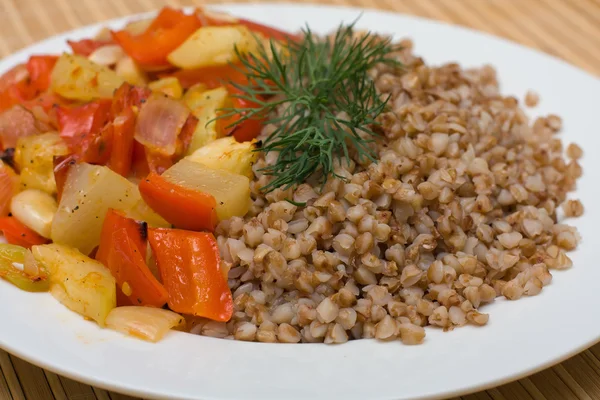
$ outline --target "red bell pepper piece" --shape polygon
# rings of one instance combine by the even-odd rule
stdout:
[[[50,76],[58,58],[57,56],[47,55],[41,55],[37,56],[31,56],[27,64],[27,69],[29,73],[30,84],[32,88],[40,92],[46,91],[50,85]]]
[[[168,66],[167,56],[182,43],[201,26],[200,20],[194,15],[187,15],[181,11],[175,10],[169,7],[164,7],[144,33],[136,36],[125,30],[111,32],[113,38],[123,49],[126,53],[142,66],[151,67],[157,67]]]
[[[112,116],[116,116],[129,107],[139,107],[149,98],[152,93],[150,89],[144,87],[134,86],[124,82],[117,90],[114,94],[111,109]]]
[[[173,229],[157,228],[150,228],[148,232],[148,238],[156,259],[159,272],[168,294],[168,305],[173,311],[207,318],[218,321],[227,321],[231,318],[233,311],[233,304],[232,295],[220,265],[220,256],[215,238],[211,233],[186,231]]]
[[[0,229],[8,243],[18,245],[29,249],[34,245],[38,245],[48,243],[48,240],[29,228],[13,217],[2,217],[0,220]]]
[[[0,162],[0,217],[4,217],[9,214],[10,204],[12,197],[17,193],[19,185],[18,177],[11,167]]]
[[[116,172],[123,176],[127,176],[131,168],[133,152],[135,123],[136,116],[131,107],[126,109],[118,116],[114,120],[112,124],[113,136],[112,150],[110,156],[107,166]]]
[[[111,40],[81,39],[83,40],[75,41],[67,40],[67,42],[71,48],[74,54],[82,55],[86,57],[93,53],[97,49],[106,45],[115,43]]]
[[[221,136],[226,136],[233,135],[237,141],[241,142],[251,140],[257,137],[260,133],[265,122],[265,117],[260,118],[258,117],[249,118],[241,122],[239,122],[247,112],[242,111],[228,117],[220,118],[216,121],[216,128]],[[231,107],[238,109],[248,109],[257,108],[258,104],[245,99],[240,98],[235,96],[244,95],[244,92],[232,85],[225,86],[230,94]]]
[[[216,206],[216,200],[212,195],[184,187],[171,182],[156,173],[151,172],[146,179],[142,180],[139,185],[140,192],[142,197],[147,204],[151,208],[167,221],[175,226],[179,228],[193,230],[214,230],[217,223]]]
[[[64,139],[72,153],[77,156],[78,160],[96,164],[104,164],[109,160],[112,140],[112,126],[107,124],[110,118],[111,100],[97,100],[97,101],[71,108],[65,107],[61,107],[57,110],[60,136]]]
[[[146,250],[146,225],[126,217],[120,212],[110,209],[107,213],[102,229],[100,245],[96,254],[96,259],[104,264],[111,272],[117,282],[117,293],[128,299],[127,303],[145,306],[161,307],[167,302],[168,294],[164,287],[154,276],[146,264],[145,260]],[[124,286],[127,293],[122,292]]]

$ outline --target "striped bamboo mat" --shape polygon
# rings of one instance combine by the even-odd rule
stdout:
[[[326,0],[312,0],[326,3],[381,8],[467,26],[501,36],[562,58],[596,75],[600,74],[600,0]],[[54,34],[108,19],[155,9],[167,4],[173,6],[187,6],[201,4],[198,0],[0,0],[0,58],[23,47]],[[558,365],[519,381],[486,391],[461,397],[465,400],[600,400],[600,344]],[[0,399],[31,400],[120,400],[133,398],[88,386],[40,369],[0,350]]]

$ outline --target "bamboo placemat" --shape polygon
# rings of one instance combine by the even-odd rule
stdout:
[[[324,3],[381,8],[467,26],[501,36],[562,58],[596,75],[600,75],[600,0],[328,0]],[[157,9],[166,4],[177,7],[202,4],[200,0],[0,0],[0,57],[54,34],[112,18]],[[556,366],[519,381],[486,391],[461,397],[465,400],[600,400],[600,344]],[[82,384],[36,367],[0,350],[0,399],[31,400],[123,400],[132,398]],[[302,4],[310,1],[296,0]]]

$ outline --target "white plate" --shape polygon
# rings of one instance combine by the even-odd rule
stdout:
[[[600,181],[600,159],[593,154],[600,146],[597,120],[600,109],[600,81],[593,77],[557,59],[482,33],[408,16],[375,11],[364,11],[358,25],[379,32],[412,37],[417,50],[430,64],[456,60],[466,66],[493,64],[499,71],[504,92],[521,96],[532,87],[543,97],[537,112],[560,114],[564,119],[565,132],[561,136],[567,142],[576,141],[588,152],[583,161],[584,175],[579,182],[577,195],[586,207],[585,217],[574,221],[584,239],[580,249],[571,255],[575,266],[571,270],[554,274],[553,283],[538,296],[513,302],[498,301],[484,310],[491,313],[490,323],[484,328],[465,327],[447,333],[428,328],[426,342],[420,346],[404,346],[400,342],[380,343],[370,340],[360,340],[337,346],[314,344],[291,345],[246,343],[201,337],[175,332],[156,345],[124,337],[85,321],[59,304],[48,294],[31,294],[20,291],[0,281],[0,347],[35,364],[71,378],[108,389],[148,398],[207,399],[412,399],[437,398],[479,390],[510,381],[554,364],[586,348],[600,339],[600,321],[597,311],[600,271],[597,248],[600,219],[597,194]],[[360,13],[359,9],[303,5],[254,5],[223,6],[232,13],[290,30],[299,28],[307,21],[316,32],[330,31],[341,21],[353,21]],[[4,70],[35,53],[56,53],[66,49],[65,39],[90,37],[100,26],[92,26],[46,40],[3,60],[0,69]],[[111,24],[119,27],[126,19]]]

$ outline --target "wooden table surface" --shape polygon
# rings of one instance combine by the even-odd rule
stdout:
[[[467,26],[501,36],[559,57],[596,75],[600,75],[600,0],[327,0],[320,3],[341,4],[381,8]],[[166,4],[174,6],[188,6],[202,4],[196,0],[0,0],[0,57],[54,34],[112,18],[156,9]],[[462,400],[600,400],[600,344],[558,365],[519,381],[483,392],[462,396]],[[0,399],[56,400],[109,400],[132,399],[130,397],[91,387],[40,369],[0,350]]]

